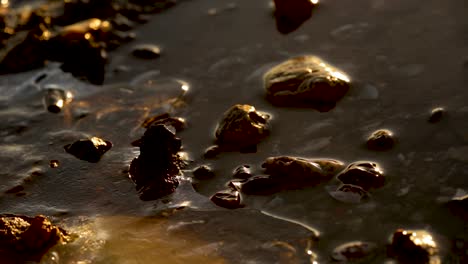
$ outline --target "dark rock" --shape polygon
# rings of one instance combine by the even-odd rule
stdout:
[[[275,10],[274,14],[276,19],[276,25],[279,32],[285,34],[289,33],[297,29],[303,23],[311,17],[313,9],[318,2],[318,0],[274,0],[275,6]]]
[[[219,123],[216,130],[215,135],[216,136],[218,145],[224,149],[230,149],[239,150],[256,145],[269,134],[269,123],[270,115],[257,111],[253,106],[236,104],[225,112],[223,118]]]
[[[71,102],[72,98],[72,97],[71,93],[63,89],[56,85],[49,85],[45,87],[44,88],[44,103],[46,107],[47,110],[52,113],[59,113],[65,105]]]
[[[244,207],[244,206],[241,202],[241,200],[239,192],[234,190],[225,190],[215,193],[210,199],[218,206],[230,209],[235,209]]]
[[[441,263],[435,261],[439,259],[437,255],[438,251],[437,245],[433,239],[431,234],[424,230],[407,230],[399,229],[394,232],[391,241],[391,246],[389,251],[389,255],[398,259],[400,263],[412,263],[416,264],[435,263]]]
[[[384,129],[380,129],[375,131],[368,137],[367,142],[367,147],[372,150],[383,151],[391,149],[394,145],[396,140],[395,139],[393,134],[390,130]]]
[[[50,160],[49,164],[50,168],[55,168],[59,167],[59,161],[57,160]]]
[[[13,187],[6,191],[4,192],[7,194],[13,194],[18,193],[24,191],[24,187],[22,185],[18,185],[14,187]]]
[[[181,174],[181,169],[185,164],[181,157],[178,153],[181,148],[181,140],[176,136],[174,132],[164,125],[159,124],[150,126],[139,141],[140,155],[131,162],[129,172],[130,178],[135,182],[137,191],[140,193],[140,198],[144,200],[150,200],[157,199],[172,193],[178,187],[179,183],[176,176]]]
[[[13,215],[1,215],[0,222],[0,254],[3,260],[10,258],[14,259],[19,263],[25,261],[39,261],[44,253],[46,253],[49,248],[58,243],[66,243],[69,239],[68,234],[62,229],[52,224],[48,219],[41,215],[37,216],[33,218],[25,216]]]
[[[177,132],[178,132],[186,128],[186,123],[185,119],[178,117],[171,117],[166,113],[154,116],[148,118],[143,122],[142,127],[147,128],[152,125],[163,124],[167,126],[171,126],[174,127]]]
[[[67,152],[73,155],[79,159],[94,163],[97,163],[106,152],[112,148],[112,142],[108,141],[95,137],[88,139],[82,139],[77,141],[72,144],[69,144],[64,147]]]
[[[214,158],[220,154],[222,150],[221,149],[219,146],[215,145],[213,146],[211,146],[206,149],[204,154],[204,158],[209,159],[210,159]]]
[[[241,185],[241,192],[250,195],[270,195],[278,192],[282,190],[281,182],[277,179],[267,176],[255,176],[250,178]]]
[[[428,120],[428,122],[432,123],[436,123],[440,121],[445,114],[445,109],[441,107],[437,107],[432,110],[430,116]]]
[[[235,179],[230,181],[225,185],[228,187],[233,190],[237,191],[241,191],[242,185],[242,184],[246,182],[246,180],[244,179]]]
[[[246,179],[252,177],[252,175],[251,170],[249,165],[242,165],[233,170],[233,177],[235,178],[242,179]]]
[[[130,30],[134,27],[134,23],[131,21],[126,17],[120,14],[116,14],[116,16],[111,20],[113,27],[114,28],[121,31],[126,31]]]
[[[304,107],[311,107],[321,111],[328,111],[335,106],[338,101],[346,94],[350,87],[350,81],[348,77],[338,69],[334,68],[319,58],[314,56],[303,56],[290,59],[272,68],[263,76],[266,93],[266,98],[275,105],[283,106]]]
[[[161,50],[159,46],[150,44],[139,44],[141,45],[137,45],[133,48],[132,53],[135,57],[145,59],[153,59],[158,58],[161,54]]]
[[[385,182],[383,171],[378,164],[374,162],[362,161],[352,163],[342,172],[337,176],[338,180],[346,184],[350,184],[355,185],[362,187],[366,191],[372,188],[378,188],[383,186]]]
[[[297,157],[283,156],[271,157],[266,159],[262,166],[265,170],[265,173],[282,182],[283,189],[298,189],[317,185],[328,181],[345,168],[343,163],[339,161],[330,159],[309,159]]]
[[[460,216],[463,220],[468,221],[468,195],[464,195],[464,196],[454,198],[447,203],[447,206],[451,212],[455,215]]]
[[[359,186],[354,185],[350,184],[343,184],[340,186],[334,191],[329,192],[330,195],[337,200],[342,202],[349,203],[359,203],[363,201],[367,200],[370,198],[370,194],[364,190],[364,189]]]
[[[215,174],[211,168],[207,165],[201,165],[194,170],[193,173],[194,178],[202,180],[213,178],[215,175]]]
[[[376,244],[369,242],[357,241],[346,243],[339,246],[334,249],[331,255],[332,260],[336,262],[345,263],[371,263],[372,260],[376,255],[378,248]]]

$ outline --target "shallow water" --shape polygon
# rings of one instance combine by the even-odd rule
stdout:
[[[454,237],[468,237],[466,223],[446,211],[442,204],[454,196],[468,193],[468,109],[466,102],[468,43],[468,9],[463,1],[389,1],[379,0],[347,1],[323,1],[312,17],[293,33],[286,35],[278,33],[267,1],[229,1],[194,0],[183,2],[136,29],[137,40],[112,52],[105,87],[91,86],[59,71],[52,65],[45,69],[13,76],[0,76],[0,113],[2,117],[0,145],[0,163],[2,167],[0,189],[2,193],[20,184],[25,188],[18,194],[3,194],[0,200],[0,212],[49,215],[83,235],[76,243],[58,248],[43,259],[46,263],[145,263],[159,257],[168,263],[241,263],[308,263],[312,261],[306,250],[310,249],[317,254],[319,263],[329,263],[329,254],[335,246],[353,240],[368,240],[383,246],[395,228],[423,228],[434,234],[444,256],[450,255],[450,242]],[[373,191],[370,201],[358,204],[345,204],[333,199],[327,191],[334,182],[309,189],[285,192],[266,197],[244,196],[247,208],[230,211],[212,205],[207,197],[223,188],[237,165],[250,164],[260,173],[260,165],[266,157],[275,155],[332,158],[344,161],[371,160],[381,163],[388,180],[383,188]],[[168,111],[186,119],[189,127],[180,133],[183,146],[193,161],[184,176],[191,177],[190,169],[201,164],[210,164],[215,168],[216,178],[194,184],[196,192],[187,178],[175,194],[166,199],[149,202],[140,201],[126,172],[129,162],[138,155],[138,149],[129,144],[145,131],[139,126],[146,116]],[[310,109],[280,108],[273,106],[264,99],[261,76],[271,66],[285,59],[301,54],[315,54],[345,71],[352,79],[353,87],[332,111],[323,113]],[[257,154],[223,153],[213,161],[202,158],[205,148],[213,144],[215,127],[223,112],[236,103],[250,104],[273,115],[272,134],[259,145]],[[113,142],[114,146],[97,164],[84,162],[66,153],[62,147],[85,135],[98,136]],[[59,115],[47,113],[42,103],[41,87],[48,83],[59,83],[71,88],[76,97]],[[391,151],[376,152],[365,149],[365,138],[377,128],[388,128],[396,134],[399,142]],[[133,44],[150,42],[160,45],[164,53],[157,60],[143,61],[129,56]],[[436,124],[427,123],[431,108],[444,106],[448,113]],[[193,208],[162,219],[149,217],[182,205]],[[311,228],[320,231],[320,242],[310,242]],[[53,170],[48,164],[51,159],[59,160],[60,166]],[[45,71],[49,76],[37,83],[35,78]],[[129,66],[129,71],[114,73],[122,65]],[[83,250],[87,240],[92,241],[89,251]],[[179,225],[182,231],[175,235],[170,232]],[[182,95],[185,82],[189,84],[189,91]],[[155,81],[141,87],[142,79]],[[380,255],[376,263],[384,262],[385,256]]]

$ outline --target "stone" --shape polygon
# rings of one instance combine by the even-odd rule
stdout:
[[[161,50],[159,46],[151,44],[139,44],[141,45],[137,45],[132,49],[132,53],[135,57],[143,59],[154,59],[160,57],[161,53]]]
[[[385,182],[385,178],[382,170],[378,164],[374,162],[364,161],[357,161],[359,162],[354,162],[348,165],[348,167],[337,176],[338,180],[346,184],[350,184],[358,186],[362,188],[367,191],[372,188],[379,188],[383,186]]]
[[[300,25],[310,18],[313,10],[316,4],[318,4],[318,0],[274,0],[275,7],[275,11],[274,13],[276,21],[276,25],[279,32],[283,34],[287,34],[295,30],[300,27]]]
[[[463,195],[465,196],[455,197],[451,199],[451,200],[447,202],[447,206],[450,211],[455,215],[460,216],[463,220],[468,221],[468,195]]]
[[[229,209],[235,209],[244,207],[244,206],[241,202],[241,200],[239,192],[234,190],[225,190],[216,193],[210,198],[212,202],[221,207],[223,207]]]
[[[380,129],[373,132],[372,133],[368,138],[366,143],[368,148],[372,150],[381,151],[389,150],[390,149],[395,145],[396,141],[394,135],[390,130],[384,129]]]
[[[209,147],[205,150],[204,157],[204,158],[209,159],[215,158],[215,157],[219,155],[222,151],[220,147],[216,145],[214,145]]]
[[[158,115],[157,115],[146,118],[141,126],[145,128],[147,128],[152,125],[163,124],[165,125],[174,127],[177,132],[179,132],[186,128],[186,121],[184,118],[176,117],[170,117],[170,115],[166,113]]]
[[[237,104],[226,111],[223,116],[216,129],[215,135],[217,144],[224,149],[233,149],[240,150],[256,145],[269,134],[270,125],[269,124],[270,115],[256,110],[254,106]]]
[[[347,203],[360,203],[369,199],[370,198],[370,194],[364,190],[364,189],[359,186],[354,185],[350,184],[342,184],[334,191],[329,192],[330,195],[335,199],[342,202]]]
[[[391,241],[390,255],[396,258],[402,263],[416,263],[414,264],[423,263],[439,263],[437,254],[438,252],[438,248],[431,234],[424,230],[411,230],[397,229],[392,236]]]
[[[335,248],[332,253],[331,257],[334,261],[342,263],[371,263],[372,259],[376,256],[378,249],[377,245],[375,243],[362,241],[352,241],[354,242],[349,242],[341,245]]]
[[[320,111],[328,111],[333,108],[340,99],[346,94],[350,87],[350,79],[340,70],[330,65],[318,57],[308,55],[306,56],[296,57],[285,61],[275,66],[266,72],[263,77],[264,87],[266,91],[266,97],[272,104],[280,106],[305,107],[309,107],[314,108]]]
[[[87,161],[93,163],[97,163],[106,152],[111,149],[112,145],[111,141],[107,141],[97,137],[92,137],[88,139],[82,139],[75,142],[71,144],[64,146],[64,149],[69,153],[73,155],[79,159]]]
[[[70,238],[66,231],[52,224],[45,216],[39,215],[35,217],[22,216],[18,215],[0,215],[0,254],[3,260],[6,258],[14,258],[18,261],[39,261],[44,253],[48,252],[46,251],[56,244],[69,242]]]
[[[442,107],[438,107],[433,109],[432,110],[428,119],[428,122],[432,123],[436,123],[441,121],[441,120],[445,114],[445,109]]]
[[[282,190],[281,182],[274,178],[267,176],[263,175],[261,176],[255,176],[250,178],[241,184],[241,192],[245,194],[252,195],[270,195],[278,192]]]
[[[44,99],[44,104],[47,110],[52,113],[59,113],[65,105],[71,102],[72,100],[72,94],[66,90],[59,87],[60,86],[54,85],[47,85],[44,89],[44,94],[43,101]]]
[[[338,174],[344,168],[344,164],[341,161],[329,159],[308,159],[299,157],[281,156],[276,157],[268,157],[262,165],[265,170],[265,173],[282,182],[283,189],[298,189],[317,185],[328,181]]]
[[[212,169],[207,165],[202,165],[193,170],[193,177],[197,179],[202,180],[209,179],[215,177],[215,174]]]
[[[233,178],[244,179],[246,179],[252,177],[252,173],[251,170],[250,165],[241,165],[234,169],[233,174]]]
[[[140,154],[137,158],[133,159],[130,165],[129,175],[135,184],[142,200],[154,200],[173,193],[179,184],[177,176],[181,174],[181,168],[186,165],[179,152],[181,149],[181,141],[169,127],[161,124],[149,126],[139,141]]]

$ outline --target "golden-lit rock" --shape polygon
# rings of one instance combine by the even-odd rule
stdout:
[[[427,264],[440,264],[440,258],[437,256],[438,248],[431,234],[424,230],[409,230],[398,229],[394,233],[391,239],[390,255],[398,259],[400,263]]]
[[[71,144],[64,146],[65,150],[79,159],[94,163],[98,162],[104,154],[112,147],[112,142],[104,140],[97,137],[92,137],[88,139],[82,139],[75,142]]]
[[[302,56],[290,59],[275,66],[267,72],[263,76],[267,99],[275,105],[283,106],[304,107],[310,107],[315,108],[320,111],[327,111],[334,107],[337,102],[346,94],[350,87],[350,78],[340,70],[330,65],[321,59],[315,56]]]
[[[366,191],[372,188],[378,188],[383,186],[385,182],[385,179],[383,171],[379,165],[375,162],[361,161],[357,161],[359,162],[354,162],[348,165],[348,167],[340,173],[337,177],[342,183],[356,185],[363,188]]]
[[[383,151],[391,149],[394,145],[395,145],[396,141],[395,137],[392,131],[385,129],[381,129],[374,131],[368,138],[366,143],[368,148],[372,150]]]

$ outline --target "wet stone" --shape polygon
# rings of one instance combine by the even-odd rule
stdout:
[[[367,192],[362,188],[358,186],[350,184],[342,184],[334,191],[329,192],[330,195],[335,199],[342,202],[347,203],[359,203],[367,200],[370,199],[370,194]]]
[[[337,176],[338,180],[346,184],[356,185],[362,188],[367,191],[372,188],[378,188],[383,186],[385,182],[383,171],[378,164],[374,162],[362,161],[357,161],[359,162],[354,162],[348,165],[348,167]]]
[[[69,145],[64,146],[65,150],[79,159],[94,163],[97,163],[106,152],[112,148],[112,142],[104,140],[97,137],[93,137],[89,139],[82,139],[77,141],[72,144],[67,144]]]
[[[153,59],[158,58],[161,54],[161,50],[159,46],[151,44],[139,44],[141,45],[136,45],[132,50],[133,57],[134,56],[143,59]]]
[[[447,201],[447,206],[451,212],[455,215],[459,216],[464,220],[468,221],[468,195],[464,195],[464,196],[454,198],[448,202]]]
[[[159,124],[150,126],[139,141],[140,155],[131,162],[129,173],[130,177],[136,185],[136,188],[139,193],[142,200],[154,200],[173,193],[179,184],[178,180],[176,176],[181,174],[181,168],[186,165],[179,152],[181,149],[181,141],[170,128],[164,125]]]
[[[334,262],[345,263],[371,263],[372,260],[376,255],[378,248],[376,244],[369,242],[357,241],[346,243],[335,248],[332,253],[331,257]]]
[[[282,190],[281,182],[271,177],[267,176],[255,176],[250,178],[241,184],[241,192],[250,195],[270,195],[278,192]]]
[[[396,258],[402,263],[413,263],[417,264],[421,263],[439,263],[437,254],[438,250],[437,246],[431,234],[424,230],[407,230],[399,229],[394,232],[391,241],[391,247],[389,252],[391,256]]]
[[[229,209],[235,209],[244,207],[244,206],[241,202],[241,200],[239,192],[234,190],[225,190],[216,193],[210,198],[212,202],[221,207],[223,207]]]
[[[65,105],[71,102],[72,98],[72,97],[71,93],[61,88],[56,85],[49,85],[45,87],[44,88],[44,104],[47,110],[52,113],[59,113]]]
[[[212,168],[207,165],[202,165],[193,170],[193,177],[200,180],[210,179],[214,177],[215,177],[215,173],[213,172]]]
[[[368,137],[367,142],[367,144],[366,142],[368,148],[372,150],[383,151],[391,149],[394,145],[396,140],[393,134],[390,130],[384,129],[380,129],[375,131]]]
[[[272,104],[280,106],[305,107],[311,107],[323,112],[332,109],[341,98],[346,94],[350,87],[350,80],[344,73],[330,65],[316,56],[302,56],[290,59],[275,66],[265,73],[263,77],[266,93],[266,97]]]
[[[242,165],[234,169],[233,173],[233,177],[235,178],[242,179],[246,179],[252,177],[252,173],[251,170],[250,165]]]
[[[428,122],[432,123],[436,123],[441,121],[441,120],[445,114],[445,109],[441,107],[437,107],[432,110],[428,120]]]
[[[215,157],[219,155],[222,151],[220,147],[216,145],[212,146],[211,146],[206,149],[204,154],[204,158],[209,159],[215,158]]]
[[[311,17],[313,9],[318,2],[318,0],[274,0],[275,8],[274,16],[275,14],[276,24],[277,28],[280,33],[287,34],[297,29],[303,23]]]
[[[238,104],[233,106],[225,112],[223,117],[217,127],[215,134],[217,140],[217,144],[224,149],[241,150],[256,145],[269,134],[269,123],[270,115],[256,110],[255,107],[248,105],[242,105]]]
[[[165,113],[166,114],[162,114],[154,116],[148,118],[143,122],[142,127],[147,128],[152,125],[163,124],[167,126],[171,126],[174,127],[177,132],[182,131],[185,127],[186,129],[186,123],[185,119],[178,117],[170,117],[169,114]]]
[[[69,239],[67,233],[62,229],[52,224],[46,217],[39,215],[35,217],[31,217],[16,215],[1,215],[0,220],[0,254],[3,260],[11,258],[17,261],[39,261],[49,248],[58,243],[66,243]]]
[[[309,159],[298,157],[280,156],[278,157],[271,157],[266,159],[262,166],[265,169],[265,173],[279,181],[280,181],[283,189],[297,189],[314,186],[326,182],[330,180],[344,168],[344,164],[338,160],[326,159]]]

